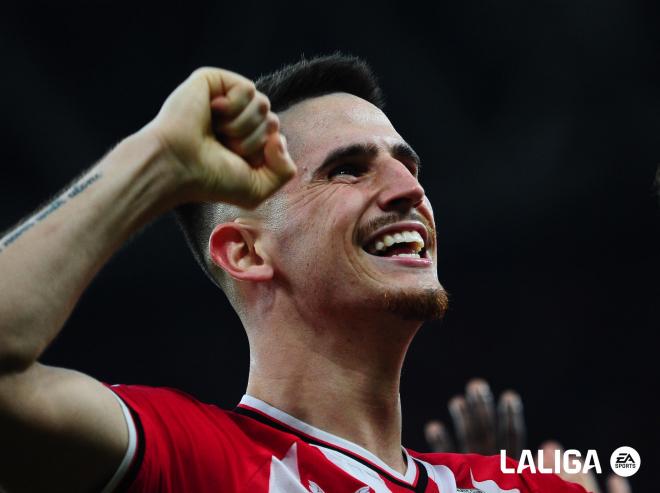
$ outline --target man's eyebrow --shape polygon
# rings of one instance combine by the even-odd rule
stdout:
[[[338,163],[353,158],[360,158],[362,159],[375,157],[379,151],[378,146],[371,143],[357,143],[337,148],[329,153],[323,161],[321,165],[314,170],[313,175],[316,177],[324,175],[328,170]]]
[[[337,148],[328,154],[321,164],[313,172],[314,177],[322,176],[337,163],[353,158],[358,158],[362,159],[374,158],[379,152],[379,147],[372,143],[357,143]],[[416,176],[421,165],[421,161],[419,157],[412,147],[406,143],[398,143],[391,146],[390,151],[394,158],[403,161],[410,169],[410,160],[416,169],[410,171]]]

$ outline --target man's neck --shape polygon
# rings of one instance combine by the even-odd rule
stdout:
[[[399,395],[399,383],[402,362],[409,343],[416,329],[412,324],[410,328],[399,326],[391,331],[379,327],[377,331],[355,327],[344,331],[283,327],[269,327],[254,337],[254,331],[248,331],[251,349],[250,373],[247,393],[311,425],[350,441],[370,451],[395,470],[405,474],[406,465],[401,452],[401,409]]]

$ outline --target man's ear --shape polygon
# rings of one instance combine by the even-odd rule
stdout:
[[[212,261],[235,279],[245,281],[261,282],[272,279],[274,271],[267,257],[263,255],[258,246],[258,231],[254,227],[238,222],[230,222],[217,225],[211,234],[209,240],[209,251]]]

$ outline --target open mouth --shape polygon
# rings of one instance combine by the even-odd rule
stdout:
[[[411,258],[421,259],[428,258],[426,246],[426,230],[422,225],[394,225],[383,229],[377,232],[363,245],[363,249],[369,254],[381,257],[388,257]]]

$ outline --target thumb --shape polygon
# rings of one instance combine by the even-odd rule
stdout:
[[[261,168],[265,171],[269,171],[272,176],[273,186],[277,189],[292,178],[295,174],[297,170],[296,166],[288,152],[285,136],[276,132],[269,135],[266,141],[264,148],[265,165]]]
[[[228,202],[246,208],[251,209],[257,206],[293,177],[296,171],[296,167],[288,153],[285,144],[276,132],[268,136],[264,149],[264,164],[254,167],[249,164],[239,155],[227,149],[213,138],[206,139],[199,152],[199,162],[203,164],[202,168],[206,171],[207,175],[204,181],[210,197],[203,200]]]
[[[274,133],[268,137],[264,147],[264,164],[255,168],[244,161],[236,154],[233,156],[244,164],[239,168],[248,174],[246,184],[248,193],[243,194],[238,205],[248,208],[253,208],[270,196],[295,175],[296,167],[288,152],[282,136]]]

